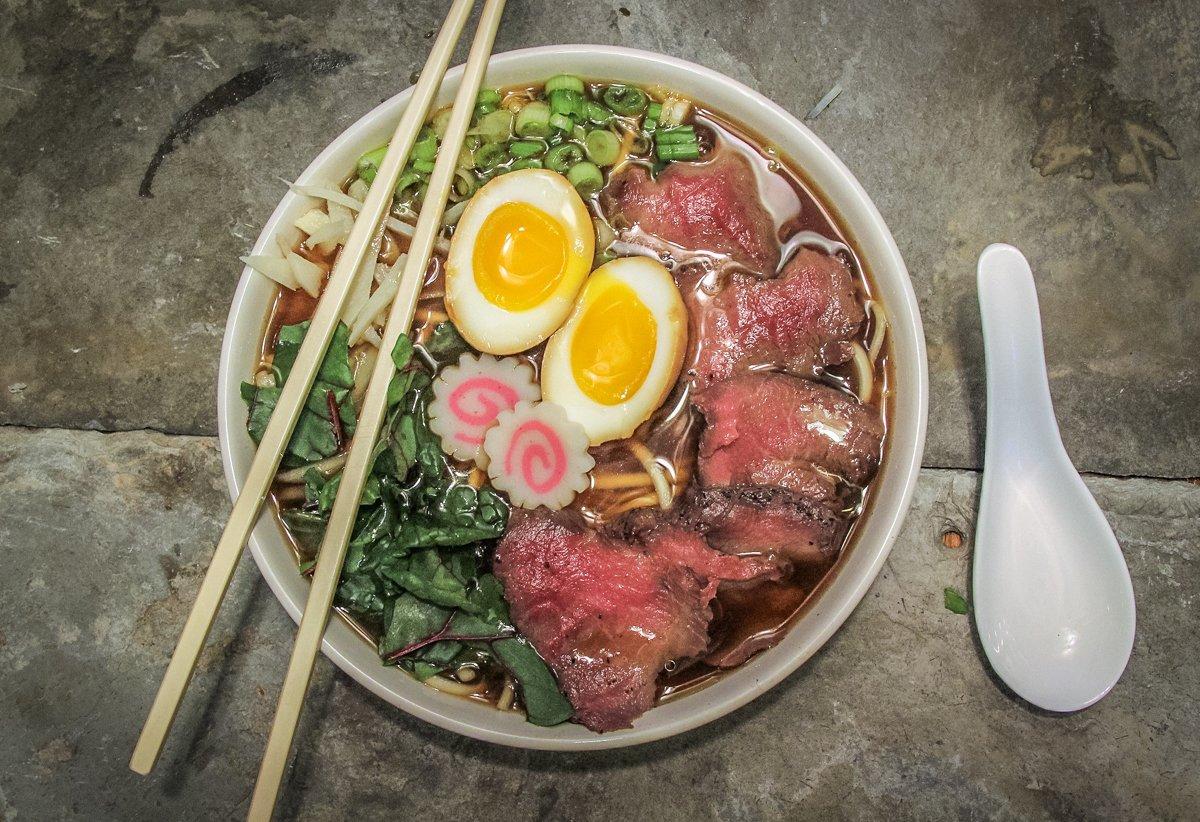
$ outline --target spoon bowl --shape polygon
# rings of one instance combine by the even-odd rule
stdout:
[[[1030,267],[1021,252],[1008,244],[989,245],[978,262],[978,289],[985,345],[988,397],[985,465],[973,560],[973,604],[977,628],[989,663],[1010,688],[1027,701],[1050,711],[1069,712],[1090,706],[1110,692],[1124,670],[1132,648],[1135,625],[1135,604],[1128,569],[1112,530],[1063,447],[1049,394],[1036,292]]]

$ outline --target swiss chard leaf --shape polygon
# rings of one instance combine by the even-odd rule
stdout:
[[[356,415],[351,396],[353,377],[349,362],[348,341],[349,329],[343,324],[338,324],[281,462],[286,466],[297,466],[318,461],[337,452],[339,445],[329,406],[329,395],[333,396],[344,436],[349,438],[354,433]],[[282,388],[290,374],[309,323],[305,322],[297,325],[283,326],[280,330],[273,363],[276,374],[276,386],[260,388],[251,383],[242,383],[241,394],[248,405],[247,429],[255,443],[260,442],[277,404]]]
[[[406,562],[386,567],[383,572],[391,580],[412,594],[428,602],[445,607],[473,610],[478,606],[469,599],[468,591],[474,579],[476,570],[474,557],[470,552],[462,551],[441,552],[431,549],[425,549],[413,553]]]
[[[385,657],[399,650],[410,646],[442,630],[450,620],[453,613],[450,609],[443,608],[420,599],[407,592],[397,597],[389,607],[384,626],[384,631],[379,643],[379,654]]]
[[[571,718],[573,710],[568,700],[559,690],[555,679],[549,668],[534,648],[523,638],[512,638],[497,641],[492,644],[493,651],[517,681],[520,688],[528,720],[533,724],[545,726],[557,725]]]
[[[427,354],[439,367],[456,362],[462,354],[473,350],[469,344],[464,340],[452,322],[444,321],[435,326],[434,330],[429,339],[423,346]]]
[[[351,539],[336,597],[338,604],[380,630],[378,652],[423,679],[460,664],[464,653],[472,660],[493,655],[502,662],[518,683],[530,722],[549,726],[566,720],[573,714],[544,661],[512,625],[500,582],[479,568],[485,542],[502,536],[510,513],[505,499],[489,487],[476,489],[464,483],[442,450],[439,438],[428,429],[426,410],[432,381],[429,374],[413,365],[413,348],[407,338],[402,338],[391,355],[398,371],[388,388],[388,410]],[[306,506],[294,516],[316,549],[341,481],[312,471],[306,477]],[[330,443],[321,441],[321,433],[332,439],[327,397],[316,386],[304,412],[314,430],[304,431],[295,455],[318,453]],[[450,362],[469,348],[450,323],[439,324],[425,349],[434,363]],[[275,356],[281,384],[290,371],[307,325],[282,329]],[[318,380],[326,383],[339,401],[348,396],[351,377],[347,356],[343,362],[324,363]],[[248,386],[252,423],[258,419],[264,428],[277,396]],[[331,350],[344,350],[344,326]]]

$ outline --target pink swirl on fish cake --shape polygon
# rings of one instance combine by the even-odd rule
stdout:
[[[553,509],[562,508],[589,485],[588,476],[595,463],[588,451],[588,438],[581,425],[570,420],[560,406],[547,402],[532,403],[522,402],[510,410],[501,412],[495,425],[485,435],[484,449],[489,458],[488,472],[494,487],[507,493],[515,506],[527,508],[542,506]]]
[[[535,401],[540,398],[540,388],[535,380],[532,366],[514,357],[497,358],[490,355],[463,354],[457,364],[443,368],[433,383],[433,398],[428,407],[429,427],[441,440],[443,451],[460,460],[474,462],[481,468],[487,468],[488,459],[482,448],[486,431],[494,425],[498,414],[513,407],[521,401]]]

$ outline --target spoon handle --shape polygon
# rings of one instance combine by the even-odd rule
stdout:
[[[979,258],[977,273],[978,293],[983,330],[987,383],[987,451],[989,457],[994,447],[1061,447],[1051,399],[1047,377],[1036,289],[1029,264],[1020,251],[1011,245],[998,243],[987,246]]]

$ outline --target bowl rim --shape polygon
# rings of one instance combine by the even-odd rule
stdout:
[[[863,519],[885,519],[882,536],[874,546],[854,545],[855,552],[870,551],[869,563],[833,603],[825,591],[820,594],[820,626],[803,645],[787,656],[765,652],[741,667],[755,666],[757,674],[744,688],[699,711],[666,721],[651,722],[655,708],[630,729],[600,734],[557,734],[555,728],[538,728],[522,721],[520,730],[489,727],[462,718],[464,701],[418,684],[422,690],[448,701],[446,710],[425,704],[428,694],[410,698],[385,684],[380,676],[352,659],[353,651],[343,650],[344,634],[334,629],[340,622],[332,619],[321,649],[340,668],[378,697],[431,724],[472,738],[520,748],[547,750],[605,749],[647,743],[695,729],[744,706],[782,681],[816,653],[844,623],[876,578],[895,541],[911,503],[925,445],[928,410],[928,373],[924,335],[917,299],[895,240],[871,198],[843,162],[800,120],[762,94],[718,72],[692,62],[644,50],[605,45],[567,44],[530,47],[494,54],[488,71],[532,59],[554,57],[569,66],[572,59],[623,58],[688,74],[707,87],[721,89],[743,97],[793,134],[844,184],[882,252],[866,261],[877,279],[883,266],[895,272],[896,286],[912,331],[913,355],[907,365],[916,372],[907,404],[915,415],[912,447],[902,454],[890,445],[884,455],[885,470],[896,475],[900,496],[888,511],[868,510]],[[237,469],[231,438],[236,430],[244,431],[243,419],[229,411],[231,398],[245,374],[233,373],[233,365],[241,344],[235,333],[256,276],[246,266],[235,290],[223,337],[218,374],[218,431],[222,464],[231,498],[237,498],[243,479]],[[272,512],[265,506],[248,544],[260,572],[293,621],[298,623],[304,604],[287,590],[283,573],[263,542],[264,533],[279,534]],[[412,87],[393,95],[354,121],[317,155],[297,179],[307,182],[338,151],[410,98]],[[252,253],[261,253],[280,228],[285,214],[300,195],[289,190],[275,208],[256,241]],[[464,68],[461,64],[447,71],[442,93],[456,86]],[[861,248],[862,225],[850,238]],[[840,219],[843,210],[821,191]],[[896,315],[893,295],[888,312]],[[756,131],[762,123],[752,121],[748,125]],[[693,698],[689,693],[679,698],[681,703]],[[356,633],[352,641],[363,644]]]

